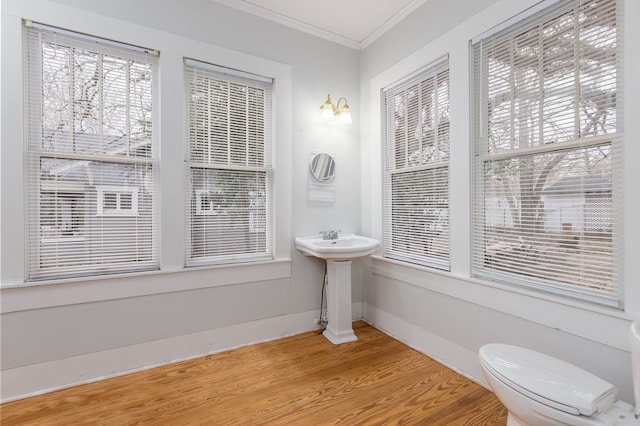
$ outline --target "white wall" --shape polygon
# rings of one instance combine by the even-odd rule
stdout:
[[[347,97],[353,112],[359,111],[359,52],[206,0],[171,1],[113,0],[106,2],[87,2],[83,0],[3,0],[1,36],[2,144],[0,148],[1,221],[0,226],[1,337],[2,401],[33,393],[263,340],[314,329],[320,303],[323,263],[300,255],[292,246],[292,238],[330,228],[359,232],[359,148],[358,113],[352,126],[325,125],[319,121],[319,107],[328,94]],[[24,175],[22,48],[22,18],[37,22],[160,50],[161,271],[127,276],[34,283],[24,283]],[[182,56],[275,77],[276,221],[276,260],[258,265],[184,269],[183,147],[184,141]],[[332,206],[311,205],[306,198],[309,155],[320,150],[337,155],[337,199]],[[353,297],[356,308],[361,306],[362,290],[359,267],[355,267]]]
[[[640,149],[633,136],[640,133],[638,104],[629,100],[640,97],[640,86],[634,77],[640,72],[637,47],[631,41],[640,39],[640,30],[636,24],[640,16],[640,6],[636,0],[625,0],[625,116],[624,127],[626,136],[625,155],[625,260],[624,279],[620,284],[624,289],[626,302],[624,310],[599,308],[554,297],[481,282],[470,278],[470,161],[471,157],[469,83],[470,64],[469,40],[534,4],[538,0],[515,0],[485,1],[483,10],[474,9],[474,1],[459,2],[454,10],[461,20],[453,21],[446,1],[433,0],[425,3],[413,16],[422,18],[402,21],[401,36],[392,32],[364,51],[361,70],[361,102],[368,113],[362,124],[362,171],[363,193],[362,232],[381,236],[381,180],[380,89],[448,53],[450,60],[451,125],[451,273],[441,273],[375,257],[363,278],[365,284],[364,318],[416,348],[441,360],[446,364],[484,384],[477,358],[477,351],[484,343],[501,342],[522,345],[563,358],[597,374],[619,387],[622,399],[632,401],[631,367],[627,337],[631,320],[640,314],[640,275],[635,264],[640,253],[640,226],[636,219],[640,195],[632,183],[640,180],[640,169],[633,164],[640,159]],[[459,14],[471,9],[473,14]],[[451,26],[443,28],[443,20]]]

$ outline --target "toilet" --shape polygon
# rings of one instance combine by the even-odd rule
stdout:
[[[581,425],[640,426],[640,357],[640,321],[631,326],[630,338],[632,357],[632,367],[636,410],[632,405],[617,399],[617,389],[613,385],[590,373],[573,365],[553,357],[521,347],[497,343],[493,343],[482,346],[479,351],[480,364],[491,389],[508,410],[507,426]]]

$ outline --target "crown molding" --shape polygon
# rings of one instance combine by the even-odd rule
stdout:
[[[368,46],[428,0],[414,0],[399,12],[389,19],[381,26],[361,41],[342,36],[315,26],[307,24],[298,20],[287,17],[243,0],[209,0],[217,3],[263,18],[308,34],[334,42],[356,50],[360,50]]]
[[[384,23],[373,32],[360,42],[360,49],[363,49],[367,47],[400,22],[428,0],[414,0],[400,11]]]
[[[240,10],[294,29],[352,48],[359,50],[361,42],[345,37],[336,34],[291,18],[285,16],[244,1],[232,0],[210,0],[215,2],[235,9]]]

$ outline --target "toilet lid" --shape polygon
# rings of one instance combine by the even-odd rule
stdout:
[[[606,411],[615,401],[617,394],[617,390],[613,385],[590,373],[573,365],[550,356],[520,347],[501,344],[488,344],[480,348],[480,358],[485,368],[500,380],[515,390],[541,403],[572,414],[590,416],[598,412]]]

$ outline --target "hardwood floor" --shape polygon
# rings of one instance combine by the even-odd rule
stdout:
[[[316,331],[153,369],[1,405],[1,425],[124,425],[141,424],[164,425],[380,425],[403,424],[436,425],[504,425],[506,421],[506,410],[492,393],[364,323],[358,322],[353,326],[359,341],[335,346]]]

